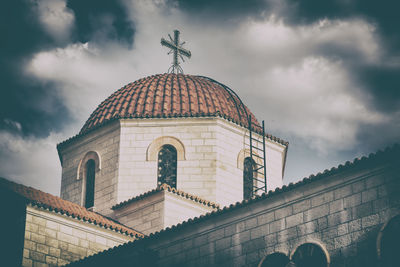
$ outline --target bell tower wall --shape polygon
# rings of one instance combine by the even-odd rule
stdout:
[[[85,186],[86,178],[85,167],[86,161],[92,158],[98,157],[98,161],[94,160],[96,164],[95,169],[94,210],[106,215],[111,212],[110,207],[116,203],[117,193],[117,184],[120,136],[120,127],[119,122],[113,122],[65,144],[59,149],[59,153],[62,165],[61,198],[71,201],[80,205],[85,206]]]

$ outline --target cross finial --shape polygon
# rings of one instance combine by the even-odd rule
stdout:
[[[180,65],[179,61],[178,56],[182,59],[183,63],[185,61],[183,57],[184,56],[188,57],[189,58],[191,57],[191,53],[189,50],[185,49],[182,46],[186,43],[184,42],[180,43],[179,36],[180,32],[178,30],[174,30],[174,38],[173,40],[170,34],[168,34],[170,40],[167,40],[163,38],[161,38],[161,45],[170,48],[168,55],[172,53],[173,53],[173,61],[172,65],[168,70],[169,73],[183,73],[183,70]]]

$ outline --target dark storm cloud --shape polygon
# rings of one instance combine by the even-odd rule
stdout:
[[[326,1],[312,0],[289,0],[290,11],[286,17],[286,21],[293,25],[302,24],[309,24],[325,18],[330,19],[342,19],[361,18],[373,24],[376,28],[377,33],[382,42],[382,47],[385,51],[380,51],[383,57],[383,61],[376,64],[365,64],[360,56],[348,49],[344,50],[327,44],[321,49],[327,57],[337,57],[345,61],[349,70],[365,89],[374,96],[372,105],[377,109],[386,112],[400,110],[400,32],[398,28],[400,24],[400,17],[398,12],[400,9],[400,2],[395,0],[382,2],[371,0],[357,0],[353,1],[347,0]],[[385,66],[386,63],[392,66]]]
[[[399,49],[400,35],[398,28],[400,21],[400,16],[397,14],[400,9],[400,2],[396,0],[390,0],[383,3],[375,0],[332,0],[328,1],[310,0],[288,0],[288,16],[286,16],[287,21],[293,24],[304,23],[309,24],[324,18],[333,19],[344,19],[357,17],[364,18],[376,24],[385,39],[389,42],[392,49]]]
[[[207,23],[207,21],[224,21],[230,23],[234,20],[238,20],[244,18],[242,17],[251,16],[254,18],[259,17],[263,15],[267,12],[271,11],[271,1],[263,0],[221,0],[217,1],[213,0],[179,0],[177,1],[173,0],[168,1],[172,3],[177,3],[178,7],[185,12],[187,12],[197,17],[201,17],[203,16],[207,17],[207,20],[203,20],[203,23]]]
[[[79,41],[83,43],[90,41],[101,42],[112,40],[130,46],[133,44],[134,30],[134,25],[129,19],[126,10],[119,1],[79,0],[69,0],[67,3],[67,7],[74,11],[75,19],[75,25],[76,25],[74,37]]]
[[[23,134],[46,135],[51,128],[60,130],[61,126],[59,118],[61,114],[68,121],[68,113],[60,98],[54,95],[53,84],[43,84],[34,79],[28,79],[24,75],[23,71],[24,65],[32,53],[45,49],[51,48],[55,45],[52,39],[42,28],[33,11],[33,5],[30,1],[16,0],[11,1],[1,1],[0,8],[1,12],[0,19],[0,33],[2,37],[0,45],[0,107],[0,129],[10,129],[10,121],[19,122],[22,127],[21,129]]]
[[[376,99],[375,103],[378,109],[384,112],[389,112],[400,111],[400,68],[384,67],[378,67],[375,66],[371,67],[365,67],[360,70],[360,77],[361,81],[368,90],[374,95]]]
[[[40,1],[14,0],[13,1],[0,1],[0,33],[2,37],[0,45],[0,129],[6,129],[14,132],[16,128],[11,126],[18,122],[21,126],[20,133],[25,135],[46,136],[52,131],[59,131],[67,123],[72,120],[72,116],[60,97],[57,84],[52,82],[44,82],[26,74],[25,69],[26,65],[34,54],[42,51],[46,51],[60,47],[65,47],[71,43],[92,41],[100,44],[104,42],[117,42],[132,46],[134,33],[133,24],[128,21],[127,14],[119,1],[69,1],[68,6],[75,18],[75,24],[72,28],[71,38],[58,40],[47,31],[40,19]]]

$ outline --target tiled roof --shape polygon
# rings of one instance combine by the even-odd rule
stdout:
[[[251,203],[255,203],[298,188],[307,184],[312,183],[339,173],[359,167],[369,167],[374,163],[383,164],[391,162],[394,166],[400,166],[395,163],[400,161],[400,144],[396,144],[391,147],[387,148],[383,151],[379,151],[366,157],[358,158],[354,159],[352,162],[348,161],[343,165],[341,164],[337,167],[332,168],[316,175],[312,175],[294,184],[293,183],[263,194],[252,199],[241,201],[219,210],[214,211],[186,221],[152,234],[136,242],[129,242],[93,255],[71,263],[67,266],[79,266],[87,260],[91,260],[97,257],[105,256],[108,254],[117,252],[120,249],[127,249],[134,246],[136,247],[151,240],[157,240],[160,235],[175,231],[192,224],[200,222],[208,219],[237,209],[245,206]]]
[[[128,235],[138,237],[143,237],[145,235],[121,224],[111,219],[94,212],[90,211],[83,207],[75,203],[61,199],[61,198],[39,190],[9,181],[3,178],[0,178],[0,187],[5,188],[16,193],[26,199],[30,203],[35,206],[59,213],[87,222]]]
[[[166,184],[162,184],[162,185],[157,187],[157,188],[130,199],[117,204],[112,207],[113,210],[115,210],[134,202],[161,191],[167,191],[177,195],[194,201],[195,202],[208,206],[218,209],[219,208],[218,204],[201,198],[197,196],[187,193],[181,190],[177,190],[176,188],[173,188]]]
[[[248,108],[244,105],[236,94],[228,87],[208,77],[179,74],[158,74],[140,79],[125,86],[116,91],[98,106],[88,119],[82,128],[79,134],[64,141],[58,144],[56,148],[60,148],[83,135],[109,123],[120,119],[137,118],[141,119],[152,118],[173,118],[208,117],[220,117],[244,127],[248,128],[248,122],[247,115],[251,116],[252,128],[257,133],[261,134],[261,128],[259,123],[255,117]],[[275,142],[288,146],[288,142],[267,133],[266,137]]]
[[[125,86],[115,92],[98,106],[86,122],[80,132],[83,133],[107,121],[117,118],[150,118],[173,117],[188,117],[211,116],[218,115],[229,119],[238,124],[248,127],[247,114],[251,116],[252,124],[259,128],[260,126],[257,120],[247,107],[240,103],[238,97],[231,92],[229,88],[207,77],[179,74],[166,74],[155,75],[140,79]]]

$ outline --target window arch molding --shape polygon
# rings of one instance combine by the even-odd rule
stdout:
[[[292,261],[294,260],[293,257],[296,252],[300,246],[307,244],[311,244],[315,245],[320,248],[325,256],[327,265],[327,267],[331,266],[330,265],[330,256],[328,251],[325,246],[322,242],[318,240],[313,239],[311,240],[307,240],[299,242],[294,246],[292,251],[291,251],[289,259]]]
[[[182,142],[176,138],[171,136],[164,136],[157,138],[148,146],[146,154],[146,160],[149,161],[156,161],[158,157],[158,153],[162,146],[167,145],[171,145],[176,149],[177,153],[177,160],[184,160],[186,159],[185,152],[185,148]]]
[[[243,149],[238,153],[237,160],[237,168],[241,170],[245,169],[244,168],[244,162],[245,158],[250,157],[250,150],[248,149]],[[264,165],[263,164],[262,160],[258,157],[254,157],[253,160],[258,164]],[[257,153],[253,152],[253,154],[259,156]]]
[[[96,173],[101,170],[101,159],[99,153],[95,151],[90,151],[86,153],[79,163],[77,171],[77,180],[79,180],[84,179],[86,172],[86,164],[90,159],[94,160],[95,164],[95,171]]]
[[[397,222],[398,224],[400,221],[400,214],[397,214],[384,223],[384,224],[380,229],[378,233],[376,242],[377,256],[378,261],[381,266],[382,264],[383,259],[382,250],[383,249],[382,245],[385,232],[388,228],[389,225]]]

